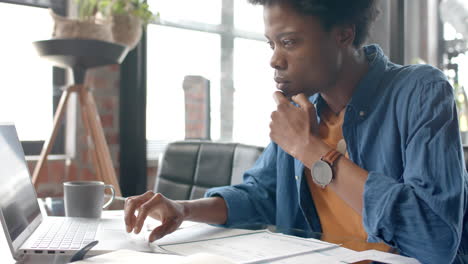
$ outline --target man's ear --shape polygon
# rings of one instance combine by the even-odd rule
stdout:
[[[353,45],[353,43],[355,39],[356,32],[355,28],[356,29],[355,25],[343,25],[337,27],[336,37],[337,45],[342,47],[349,46]]]

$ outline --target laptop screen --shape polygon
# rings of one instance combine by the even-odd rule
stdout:
[[[37,200],[35,189],[31,182],[30,176],[27,164],[25,160],[24,153],[16,132],[15,125],[10,125],[0,124],[0,209],[4,218],[4,226],[6,226],[12,242],[16,239],[40,213],[40,209]]]

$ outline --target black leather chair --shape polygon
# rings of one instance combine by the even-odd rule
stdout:
[[[181,200],[195,199],[203,197],[207,189],[214,187],[238,184],[242,182],[243,173],[253,165],[264,149],[261,147],[232,143],[218,143],[206,141],[178,141],[168,145],[159,161],[158,171],[154,188],[154,192],[159,192],[170,199]]]

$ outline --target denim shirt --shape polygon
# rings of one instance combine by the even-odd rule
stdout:
[[[342,130],[350,160],[369,173],[364,189],[363,224],[368,235],[367,242],[383,242],[395,248],[403,255],[417,258],[423,263],[464,263],[460,254],[468,254],[468,218],[466,214],[468,198],[468,184],[453,93],[453,89],[442,72],[430,66],[424,65],[401,66],[391,63],[377,45],[363,47],[370,66],[368,72],[359,83],[346,109]],[[304,175],[304,165],[272,142],[268,146],[252,168],[245,172],[243,184],[213,188],[207,191],[206,197],[223,196],[228,209],[227,227],[260,223],[272,225],[291,234],[296,230],[302,230],[302,234],[321,232],[320,221]],[[325,101],[317,94],[308,99],[316,105],[318,120]]]

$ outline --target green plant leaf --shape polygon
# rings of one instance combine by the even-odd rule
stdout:
[[[144,0],[77,0],[77,1],[91,4],[92,8],[90,9],[97,9],[105,16],[129,14],[133,15],[141,19],[143,26],[155,20],[159,15],[159,13],[154,14],[150,9],[148,3]],[[82,13],[90,13],[89,10],[85,10],[87,11]]]

